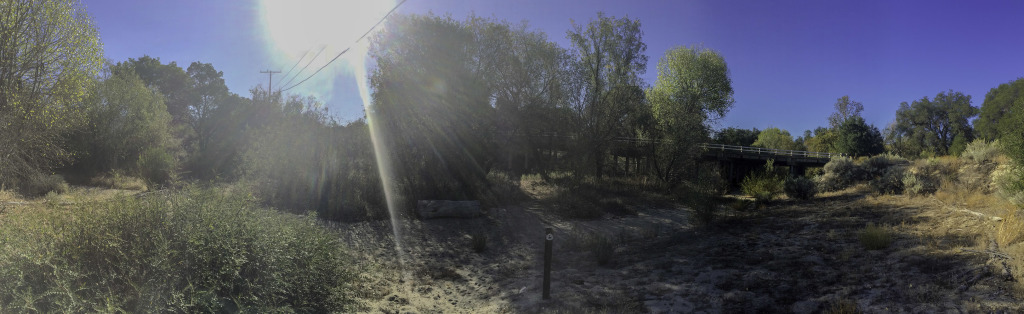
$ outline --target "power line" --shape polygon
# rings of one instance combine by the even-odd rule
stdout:
[[[324,46],[314,55],[312,59],[310,59],[308,63],[301,69],[290,79],[285,83],[281,85],[287,85],[291,83],[297,77],[313,62],[314,62],[319,55],[326,49],[326,46]]]
[[[280,78],[282,80],[288,77],[288,76],[295,67],[308,55],[310,51],[308,50],[306,51],[305,51],[298,61]]]
[[[350,45],[329,61],[323,66],[316,70],[315,72],[296,84],[278,91],[280,92],[287,91],[303,83],[314,76],[318,73],[336,60],[345,53],[349,51],[353,47]],[[403,4],[404,4],[406,0],[403,0],[399,3],[386,14],[368,30],[353,43],[358,42],[363,39],[367,36],[379,25],[389,16]]]

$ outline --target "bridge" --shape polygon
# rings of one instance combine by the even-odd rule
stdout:
[[[752,170],[763,165],[769,160],[773,160],[775,166],[788,166],[791,175],[803,175],[808,167],[822,167],[834,157],[845,157],[845,154],[788,150],[716,144],[701,144],[702,151],[702,159],[706,161],[715,161],[720,164],[723,174],[730,183],[736,185]]]
[[[699,144],[702,151],[701,159],[706,162],[717,162],[720,166],[723,176],[735,186],[750,172],[761,167],[769,160],[773,160],[776,166],[788,167],[791,174],[796,175],[804,174],[807,167],[822,167],[834,157],[845,157],[845,154],[791,150],[772,149],[767,148],[705,143]],[[669,141],[626,137],[618,137],[611,140],[610,150],[612,171],[643,173],[650,167],[649,155],[655,145],[664,144],[672,145]],[[562,151],[571,142],[580,139],[575,135],[563,135],[556,133],[544,133],[530,136],[541,139],[537,143],[541,149],[548,151],[547,155],[557,156],[556,151]]]

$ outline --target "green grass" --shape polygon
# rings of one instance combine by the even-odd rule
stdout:
[[[67,205],[49,203],[9,210],[0,219],[0,312],[190,312],[281,311],[322,312],[351,310],[351,287],[356,274],[347,268],[351,264],[336,236],[317,226],[315,218],[296,216],[258,207],[248,195],[229,195],[215,190],[190,187],[180,192],[145,197],[123,196],[101,202],[80,198]]]

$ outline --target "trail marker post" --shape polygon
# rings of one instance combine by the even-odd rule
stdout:
[[[545,243],[544,262],[543,285],[543,294],[542,298],[545,300],[550,299],[550,276],[552,255],[553,233],[552,228],[548,227],[549,228],[545,228]]]

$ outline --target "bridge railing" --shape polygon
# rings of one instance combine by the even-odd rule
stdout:
[[[774,149],[757,147],[752,147],[718,144],[701,144],[702,148],[707,151],[722,151],[735,152],[747,154],[751,154],[785,156],[816,158],[825,158],[830,159],[834,157],[845,157],[845,154],[803,151]]]

